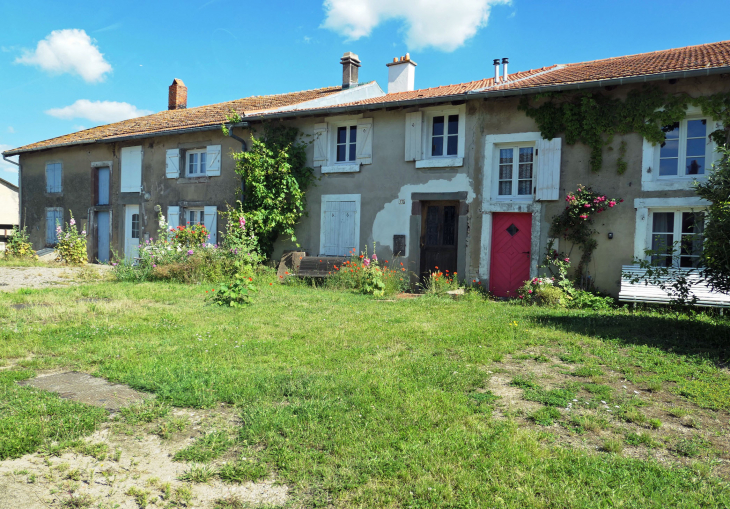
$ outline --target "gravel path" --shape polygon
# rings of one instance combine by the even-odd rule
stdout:
[[[58,285],[64,285],[81,284],[90,280],[103,278],[112,267],[92,264],[81,267],[0,267],[0,291],[13,291],[23,288],[40,288]]]

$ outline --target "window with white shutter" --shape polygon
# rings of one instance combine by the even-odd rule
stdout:
[[[179,178],[179,161],[180,149],[168,149],[166,152],[166,178]]]
[[[357,157],[357,162],[364,165],[367,164],[372,164],[372,149],[373,127],[373,121],[372,117],[367,119],[360,119],[357,123],[357,143],[356,147]]]
[[[545,201],[558,200],[560,192],[561,147],[562,138],[555,138],[551,140],[542,139],[537,141],[536,169],[535,199],[541,201]]]
[[[314,154],[313,158],[314,166],[321,166],[327,164],[327,123],[321,123],[319,124],[315,124],[314,129]]]
[[[218,212],[216,206],[204,206],[204,224],[209,233],[209,238],[206,243],[214,245],[217,243],[217,218]]]
[[[354,195],[322,195],[322,210],[320,240],[320,253],[324,256],[347,256],[352,254],[353,249],[356,254],[359,249],[360,207],[361,199],[360,194]]]
[[[422,112],[418,111],[418,112],[407,113],[405,119],[405,161],[417,161],[422,159],[422,116]]]
[[[133,147],[124,147],[121,151],[121,192],[140,192],[142,188],[142,146],[135,146]]]
[[[167,216],[168,230],[172,229],[176,229],[180,224],[180,206],[169,206],[167,210]]]
[[[221,168],[221,145],[213,145],[206,148],[206,153],[207,165],[206,174],[209,176],[220,176]]]

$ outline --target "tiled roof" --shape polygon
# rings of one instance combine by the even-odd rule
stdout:
[[[454,85],[450,85],[391,94],[376,98],[340,105],[345,108],[431,98],[446,97],[451,99],[463,95],[465,99],[472,93],[524,90],[528,91],[535,88],[586,83],[615,79],[648,76],[680,71],[688,71],[726,67],[730,66],[730,41],[714,43],[578,63],[556,65],[521,72],[511,73],[506,83],[495,84],[493,78]],[[316,111],[312,108],[293,109],[287,113],[295,112]],[[266,112],[261,115],[269,115],[275,112]]]
[[[705,70],[730,66],[730,40],[714,43],[578,63],[557,65],[509,74],[509,81],[495,85],[493,78],[464,83],[390,94],[350,103],[316,108],[304,106],[300,109],[289,109],[286,115],[309,112],[311,114],[323,109],[349,109],[405,101],[417,102],[431,98],[466,98],[475,93],[506,92],[522,90],[529,92],[537,88],[597,82],[607,80],[636,77],[649,77],[671,72]],[[4,152],[8,155],[66,144],[100,141],[124,136],[153,133],[221,124],[232,108],[250,118],[261,118],[278,113],[275,108],[301,103],[340,91],[340,86],[321,89],[280,95],[254,97],[223,103],[184,110],[165,111],[155,114],[87,130],[29,145]]]
[[[72,144],[97,142],[127,136],[148,134],[218,125],[226,121],[226,117],[234,109],[241,117],[248,113],[263,111],[321,98],[343,90],[338,86],[290,93],[264,96],[256,96],[210,105],[183,109],[162,111],[158,113],[92,128],[13,149],[5,152],[6,155]]]

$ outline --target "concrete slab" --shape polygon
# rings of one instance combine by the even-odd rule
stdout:
[[[20,385],[25,385],[56,393],[63,398],[105,408],[110,411],[116,411],[134,402],[146,399],[149,395],[135,390],[125,385],[119,384],[113,384],[101,378],[94,377],[85,373],[77,372],[67,372],[47,375],[41,375],[35,378],[19,382]]]

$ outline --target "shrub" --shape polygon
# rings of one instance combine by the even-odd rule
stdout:
[[[563,305],[565,301],[566,295],[562,289],[554,285],[554,278],[540,278],[536,277],[531,280],[525,282],[518,290],[518,298],[524,303],[529,304],[553,306]]]
[[[7,241],[4,254],[4,257],[8,258],[29,259],[38,259],[38,257],[33,250],[25,227],[19,229],[15,225]]]
[[[605,296],[582,290],[574,290],[571,297],[568,298],[566,302],[568,308],[583,309],[591,309],[596,311],[613,309],[615,306],[615,300],[609,296]]]
[[[210,238],[210,235],[204,225],[188,225],[186,226],[179,225],[176,229],[170,229],[170,240],[175,247],[186,248],[201,246],[205,245]]]
[[[398,293],[405,290],[408,283],[405,276],[405,270],[402,263],[399,271],[388,266],[388,260],[381,266],[378,258],[375,253],[369,258],[367,251],[357,256],[353,249],[350,260],[344,262],[339,266],[335,265],[325,281],[326,288],[352,290],[368,295],[381,296]],[[397,258],[393,265],[397,266]]]
[[[218,289],[206,290],[207,298],[209,301],[220,306],[235,307],[242,307],[250,302],[250,293],[257,291],[253,283],[253,278],[244,276],[237,274],[234,281],[220,284]]]
[[[62,261],[68,264],[75,265],[86,264],[88,260],[87,249],[86,231],[82,230],[80,234],[72,213],[71,218],[63,229],[59,223],[56,227],[57,238],[58,242],[56,247],[57,261]]]

